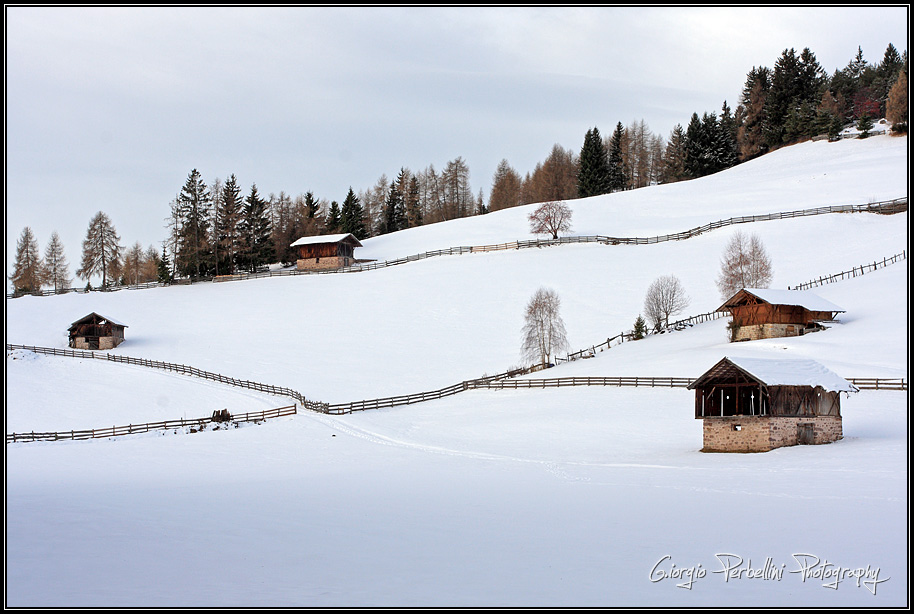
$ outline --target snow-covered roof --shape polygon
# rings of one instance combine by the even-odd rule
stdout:
[[[778,305],[800,306],[810,311],[831,312],[845,312],[842,308],[808,291],[794,290],[744,288],[736,293],[721,306],[718,311],[724,310],[729,306],[737,304],[741,293],[746,292],[769,304]]]
[[[709,374],[721,367],[723,363],[728,362],[745,373],[766,386],[801,386],[820,387],[827,391],[856,392],[858,389],[846,380],[816,361],[809,359],[769,359],[742,357],[726,357],[711,369],[705,375]],[[696,383],[705,377],[703,375]]]
[[[290,245],[293,247],[295,246],[328,243],[337,243],[348,240],[355,246],[360,247],[363,245],[350,233],[341,233],[337,234],[312,236],[301,237]]]
[[[98,319],[102,321],[106,321],[116,326],[122,326],[126,328],[128,326],[120,322],[111,318],[103,316],[95,312],[93,312],[71,324],[71,328],[76,325],[88,320],[94,316]]]

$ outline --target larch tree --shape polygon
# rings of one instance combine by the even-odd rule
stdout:
[[[47,285],[52,286],[55,293],[69,288],[73,281],[69,274],[69,265],[66,259],[63,245],[56,231],[53,232],[45,250],[44,263],[44,279]]]
[[[522,202],[522,179],[515,169],[510,165],[506,159],[502,159],[495,171],[489,198],[489,210],[494,211],[519,206]]]
[[[77,276],[88,281],[94,275],[100,275],[102,279],[102,288],[107,287],[109,278],[115,283],[119,281],[121,269],[120,258],[123,248],[120,244],[120,239],[109,217],[103,212],[99,211],[91,220],[88,228],[86,238],[83,242],[83,246],[81,266],[76,272]]]
[[[552,359],[558,352],[567,351],[569,346],[565,327],[560,314],[560,299],[555,291],[547,288],[540,288],[529,301],[525,310],[522,343],[522,355],[528,361],[544,366],[550,365]]]
[[[16,293],[39,292],[44,282],[44,268],[40,255],[38,243],[33,232],[29,226],[24,227],[17,244],[13,273],[10,277]]]
[[[905,71],[901,71],[896,81],[889,92],[886,104],[886,118],[892,125],[894,131],[899,132],[907,131],[908,117],[908,92],[907,75]]]

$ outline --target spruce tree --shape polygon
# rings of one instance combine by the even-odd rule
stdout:
[[[339,205],[336,201],[332,201],[328,211],[325,227],[327,233],[331,234],[340,233],[342,226],[342,214]]]
[[[242,235],[244,240],[244,254],[247,267],[251,272],[256,272],[258,268],[271,263],[276,255],[272,237],[270,220],[267,208],[267,202],[259,195],[256,184],[252,184],[250,194],[245,198],[241,226]]]
[[[608,156],[597,126],[586,132],[579,160],[580,164],[578,174],[578,196],[582,198],[604,194],[610,192],[610,166]]]
[[[178,251],[176,255],[177,266],[184,276],[197,277],[207,273],[212,252],[209,243],[211,195],[198,170],[192,169],[178,197],[178,207],[182,222],[180,231]]]
[[[632,336],[632,340],[641,340],[646,336],[648,332],[648,328],[646,322],[643,317],[639,314],[635,322]]]
[[[170,266],[170,262],[165,248],[163,245],[162,254],[157,264],[157,279],[160,283],[167,284],[172,282],[173,278]]]
[[[364,213],[361,205],[351,186],[341,208],[340,219],[341,232],[351,234],[357,239],[361,240],[367,238],[367,234],[364,221]]]
[[[622,149],[623,129],[621,122],[618,122],[615,130],[611,138],[608,157],[609,169],[609,192],[624,190],[627,189],[628,173],[624,162]]]
[[[244,203],[240,187],[234,174],[232,173],[223,185],[216,225],[217,245],[219,246],[220,262],[218,268],[219,273],[229,274],[234,273],[239,263],[238,258],[242,243],[241,230],[241,225]]]

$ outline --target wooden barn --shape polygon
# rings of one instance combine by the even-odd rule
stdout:
[[[317,270],[334,269],[349,266],[355,263],[354,252],[355,247],[362,247],[361,243],[350,233],[303,237],[290,245],[298,251],[297,270]]]
[[[728,311],[732,314],[731,331],[731,341],[744,341],[780,337],[796,336],[825,329],[820,323],[834,321],[836,315],[845,311],[830,302],[807,291],[789,290],[755,289],[745,288],[737,292],[715,311],[723,312]]]
[[[703,420],[703,452],[763,452],[783,446],[830,443],[842,438],[842,420],[840,410],[840,392],[856,392],[857,388],[816,361],[808,360],[739,358],[726,357],[687,387],[695,391],[695,418]]]
[[[125,340],[124,330],[127,326],[110,318],[105,317],[93,312],[70,325],[69,332],[69,347],[77,349],[90,350],[107,350],[117,346]]]

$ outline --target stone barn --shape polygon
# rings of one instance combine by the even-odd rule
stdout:
[[[821,323],[833,321],[838,313],[843,313],[844,310],[830,302],[808,291],[790,290],[755,289],[745,288],[737,292],[715,311],[722,312],[728,311],[732,314],[731,329],[731,341],[744,341],[780,337],[797,336],[824,329]]]
[[[340,268],[349,266],[355,263],[354,252],[355,247],[362,247],[361,243],[350,233],[303,237],[290,245],[298,251],[297,270],[323,270]]]
[[[785,446],[830,443],[842,438],[842,419],[840,411],[840,392],[856,392],[857,388],[814,360],[738,358],[726,357],[687,387],[695,391],[695,418],[703,420],[703,452],[763,452]]]
[[[69,347],[76,349],[89,350],[105,350],[115,348],[125,340],[124,330],[127,326],[110,318],[105,317],[93,312],[70,325],[69,332]]]

